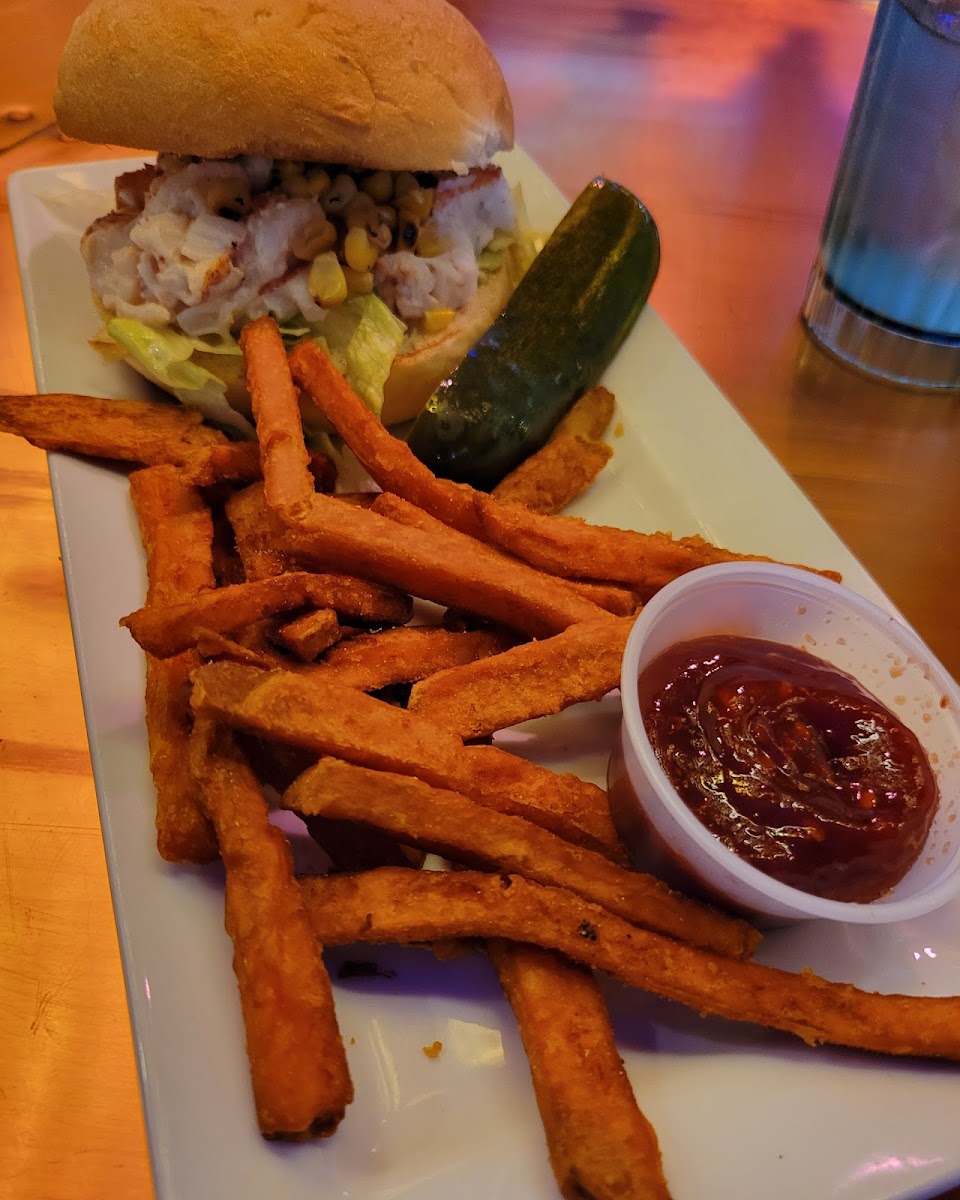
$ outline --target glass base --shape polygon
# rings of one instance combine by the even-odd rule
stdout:
[[[960,388],[960,344],[929,340],[898,327],[883,324],[880,318],[869,315],[832,289],[818,260],[813,269],[801,313],[802,320],[815,340],[838,358],[864,372],[905,386],[952,389]]]

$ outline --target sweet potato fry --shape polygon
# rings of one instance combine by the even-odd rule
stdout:
[[[199,806],[195,782],[187,766],[186,749],[191,727],[189,704],[190,676],[200,660],[192,651],[166,659],[146,655],[145,716],[150,756],[150,768],[157,796],[156,823],[158,852],[164,860],[177,863],[204,863],[217,859],[216,843],[212,828]]]
[[[550,528],[537,524],[526,537],[511,532],[512,543],[504,539],[503,526],[513,531],[517,512],[528,513],[521,505],[511,505],[464,485],[436,478],[405,445],[386,430],[360,400],[317,344],[304,340],[290,354],[290,365],[297,382],[304,388],[381,488],[409,501],[456,530],[476,538],[488,540],[552,575],[625,583],[638,590],[644,599],[681,572],[708,563],[754,557],[735,554],[704,542],[700,546],[678,543],[666,535],[642,535],[620,530],[586,526],[594,543],[612,539],[600,567],[586,556],[559,563],[555,555],[541,553],[536,539]],[[539,517],[540,521],[565,520],[557,517]]]
[[[361,767],[325,757],[302,774],[283,795],[281,804],[303,816],[324,816],[368,826],[395,837],[401,844],[409,844],[469,866],[515,874],[548,885],[563,887],[636,924],[729,956],[748,957],[759,942],[759,935],[749,924],[679,895],[654,877],[619,867],[596,852],[575,846],[522,818],[489,810],[460,794],[393,773]]]
[[[214,824],[226,875],[225,925],[234,947],[233,963],[239,989],[258,1123],[263,1136],[289,1138],[332,1134],[354,1096],[330,985],[293,871],[292,857],[285,836],[270,823],[263,793],[231,733],[199,720],[191,737],[190,758],[205,809]]]
[[[492,657],[442,671],[414,685],[407,707],[466,740],[477,739],[525,720],[556,713],[577,702],[599,699],[619,686],[621,662],[626,641],[633,626],[633,617],[574,625],[553,637],[516,646]]]
[[[422,852],[400,846],[394,839],[376,830],[362,827],[351,822],[344,822],[323,818],[306,818],[305,823],[311,836],[331,859],[331,870],[340,871],[368,870],[383,866],[420,867],[425,857]]]
[[[464,747],[465,784],[439,782],[437,786],[449,786],[498,811],[521,816],[571,842],[599,852],[612,861],[626,866],[628,858],[625,848],[613,825],[606,791],[571,774],[557,774],[493,745],[478,744]]]
[[[615,408],[615,396],[606,388],[599,384],[583,393],[561,419],[551,437],[580,436],[594,441],[603,437],[613,416]]]
[[[197,631],[195,649],[202,659],[224,659],[268,670],[280,667],[288,667],[292,665],[279,654],[248,646],[209,629],[202,628]]]
[[[476,661],[499,653],[516,642],[508,633],[490,630],[481,630],[457,632],[439,628],[420,626],[408,626],[358,636],[332,647],[318,664],[330,678],[345,686],[371,691],[396,684],[414,682],[451,667]]]
[[[295,515],[304,508],[315,491],[314,480],[309,469],[309,457],[304,441],[299,405],[287,362],[286,351],[276,322],[271,317],[263,317],[245,326],[240,335],[240,343],[244,354],[246,381],[251,398],[261,456],[266,496],[270,506],[279,512]]]
[[[315,762],[317,756],[299,747],[253,736],[235,728],[234,733],[238,744],[260,783],[281,794],[300,774]]]
[[[304,662],[311,662],[336,642],[340,635],[340,628],[336,611],[330,608],[320,608],[303,615],[279,627],[277,631],[277,640]]]
[[[588,601],[614,616],[625,616],[636,615],[642,605],[636,592],[626,587],[612,583],[577,579],[565,579],[565,583],[583,599]]]
[[[536,947],[494,939],[487,943],[487,950],[516,1018],[528,1060],[554,1175],[564,1200],[670,1200],[655,1132],[639,1108],[615,1043],[604,997],[591,972],[557,954]]]
[[[543,571],[559,576],[620,582],[634,589],[644,601],[671,580],[688,571],[713,563],[732,561],[772,561],[763,557],[735,553],[715,546],[701,539],[676,540],[665,533],[648,534],[611,527],[591,525],[577,518],[531,513],[521,505],[500,501],[481,495],[477,507],[481,515],[485,537],[496,545]],[[838,580],[838,573],[827,570],[816,572]]]
[[[293,554],[280,548],[281,541],[288,535],[288,525],[267,503],[263,483],[257,482],[235,493],[226,501],[225,510],[233,530],[236,548],[243,564],[246,580],[252,581],[280,574],[286,571],[301,569],[303,565]],[[351,504],[369,507],[373,501],[373,496],[358,497],[337,495],[337,504]],[[313,562],[319,561],[314,554]]]
[[[639,606],[639,599],[633,591],[618,585],[569,579],[564,582],[583,599],[614,615],[625,616],[635,613]],[[373,511],[401,524],[443,537],[447,528],[442,522],[398,496],[385,492],[376,497],[372,505]],[[516,565],[520,560],[488,545],[488,552],[500,555],[507,566]]]
[[[314,343],[302,342],[291,354],[291,367],[298,382],[306,389],[379,485],[459,531],[493,543],[550,575],[572,578],[624,583],[636,590],[644,600],[677,575],[708,563],[756,558],[727,551],[700,540],[699,544],[678,542],[666,534],[649,535],[532,513],[521,505],[506,502],[463,485],[436,478],[405,445],[384,429],[348,386],[326,355]]]
[[[162,661],[147,654],[145,707],[151,771],[157,795],[156,823],[158,852],[166,861],[201,863],[217,858],[215,835],[198,802],[195,782],[187,763],[187,749],[192,721],[188,704],[190,672],[200,663],[196,653],[189,652]],[[146,555],[149,602],[167,604],[212,591],[215,583],[212,561],[213,528],[210,511],[197,490],[182,483],[175,466],[158,466],[132,473],[129,482]]]
[[[867,993],[851,985],[827,981],[809,972],[797,974],[752,962],[722,957],[632,925],[562,889],[542,886],[519,877],[466,872],[407,871],[401,868],[384,868],[367,873],[306,880],[301,886],[315,932],[323,944],[431,942],[456,937],[503,938],[557,950],[576,962],[604,971],[627,984],[682,1003],[700,1013],[757,1024],[791,1033],[809,1044],[827,1043],[897,1055],[960,1059],[960,997],[921,997]]]
[[[234,532],[236,550],[241,559],[247,581],[254,581],[278,575],[296,568],[292,556],[279,548],[279,542],[286,532],[285,523],[267,503],[263,482],[257,482],[237,492],[226,501],[225,510]]]
[[[590,485],[612,457],[613,449],[604,442],[573,434],[552,437],[544,446],[522,462],[490,492],[497,499],[518,503],[533,512],[556,515]]]
[[[413,776],[440,787],[452,788],[488,807],[518,815],[573,842],[596,850],[619,862],[625,861],[624,849],[612,824],[605,792],[570,775],[558,775],[492,746],[464,747],[459,739],[421,718],[326,678],[314,667],[309,676],[287,671],[264,672],[237,663],[208,663],[194,672],[191,705],[195,713],[216,718],[235,728],[363,765]]]
[[[251,440],[210,446],[193,453],[181,469],[181,477],[185,483],[200,487],[207,487],[226,482],[243,483],[261,479],[260,453],[258,442]]]
[[[249,483],[262,479],[262,468],[259,442],[251,440],[211,446],[192,454],[180,471],[184,481],[198,486],[207,487],[224,482]],[[336,466],[328,456],[317,450],[308,450],[308,466],[318,491],[332,492],[336,482]]]
[[[520,562],[511,563],[479,542],[451,528],[426,532],[401,526],[375,513],[317,494],[295,532],[290,530],[281,541],[281,547],[302,562],[325,569],[349,570],[363,578],[400,587],[424,599],[464,610],[535,637],[553,633],[574,623],[603,616],[603,611],[561,581],[533,570]]]
[[[474,491],[469,487],[438,478],[416,457],[404,442],[389,432],[355,393],[324,351],[313,341],[306,339],[297,344],[289,355],[290,368],[295,379],[337,431],[376,483],[385,490],[395,492],[470,536],[480,536],[480,526],[474,514]]]
[[[171,464],[186,466],[197,452],[228,443],[225,434],[203,424],[201,413],[187,407],[162,401],[116,400],[61,393],[39,395],[0,395],[0,431],[16,434],[45,450],[60,451],[150,465]]]
[[[212,558],[215,578],[219,587],[245,582],[246,578],[242,562],[236,550],[234,533],[225,512],[225,501],[232,490],[230,484],[217,484],[203,489],[203,495],[210,507],[213,526]]]
[[[145,650],[160,657],[169,657],[195,645],[198,631],[204,629],[227,633],[270,615],[295,609],[308,604],[332,608],[342,615],[365,622],[381,624],[404,623],[412,612],[410,598],[392,590],[344,576],[291,572],[280,576],[217,589],[180,604],[160,606],[149,605],[123,618],[120,623]]]
[[[131,499],[136,512],[146,559],[147,579],[146,601],[152,605],[167,605],[214,590],[215,580],[212,564],[213,521],[209,507],[198,490],[185,484],[176,468],[168,464],[134,471],[129,477]]]

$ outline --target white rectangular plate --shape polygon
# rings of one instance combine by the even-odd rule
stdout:
[[[159,1200],[316,1200],[317,1196],[375,1200],[551,1200],[556,1197],[523,1052],[509,1011],[486,962],[476,957],[440,964],[423,951],[391,949],[330,954],[331,974],[345,958],[374,959],[397,975],[338,984],[335,994],[358,1096],[336,1136],[322,1143],[288,1146],[266,1143],[257,1134],[217,869],[179,870],[156,856],[143,710],[142,654],[116,621],[144,600],[143,560],[123,474],[57,454],[50,464],[87,723]],[[611,985],[609,997],[618,1039],[640,1104],[658,1130],[668,1179],[676,1200],[825,1200],[875,1200],[929,1196],[960,1180],[960,1078],[955,1067],[809,1048],[783,1036],[696,1016],[680,1007]],[[647,310],[606,377],[619,400],[612,464],[580,504],[579,513],[597,522],[707,536],[732,548],[840,569],[849,585],[886,604],[878,589],[653,311]],[[97,324],[77,243],[84,225],[111,206],[111,182],[123,164],[112,162],[26,171],[10,179],[10,201],[40,389],[119,396],[143,394],[145,384],[123,366],[106,366],[86,343]],[[805,967],[873,989],[932,995],[960,993],[960,905],[896,928],[807,925],[767,936],[761,957],[790,969]],[[619,712],[610,698],[503,736],[508,745],[540,761],[602,782]],[[560,194],[522,152],[513,152],[504,167],[522,186],[534,226],[549,229],[566,209]],[[443,1052],[432,1060],[422,1050],[439,1040]]]

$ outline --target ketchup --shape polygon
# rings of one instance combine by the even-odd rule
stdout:
[[[660,764],[682,799],[706,827],[739,856],[773,878],[811,894],[834,900],[869,902],[888,892],[915,862],[926,839],[938,800],[936,781],[924,751],[913,733],[853,678],[807,652],[764,640],[719,634],[680,643],[660,655],[641,672],[638,683],[640,707],[648,737]]]

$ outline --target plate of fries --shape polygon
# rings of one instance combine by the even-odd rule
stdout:
[[[256,322],[242,337],[261,444],[234,445],[172,406],[146,409],[146,384],[87,345],[98,325],[77,243],[82,230],[108,203],[120,161],[27,171],[10,179],[10,200],[40,390],[58,397],[0,407],[0,424],[52,449],[50,471],[157,1194],[160,1200],[334,1197],[499,1200],[585,1196],[760,1200],[837,1195],[862,1200],[929,1195],[960,1180],[956,1127],[960,1017],[958,905],[905,925],[872,928],[813,923],[763,934],[629,870],[605,806],[605,770],[620,718],[615,682],[632,611],[669,578],[709,561],[764,555],[837,575],[868,598],[889,602],[655,314],[646,310],[603,382],[542,455],[491,497],[436,480],[369,415],[313,345],[287,355],[271,322]],[[363,494],[336,490],[337,463],[305,443],[296,414],[296,387],[308,391],[368,475]],[[566,210],[562,196],[518,150],[503,163],[537,227],[547,232]]]

